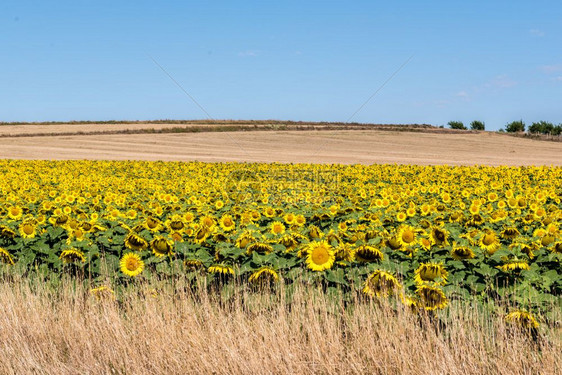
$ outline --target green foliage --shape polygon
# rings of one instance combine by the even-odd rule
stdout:
[[[481,121],[475,120],[471,122],[470,127],[473,130],[481,130],[481,131],[485,130],[485,123]]]
[[[507,124],[505,130],[507,132],[512,132],[510,133],[517,132],[524,132],[525,130],[525,123],[521,120],[517,120],[519,121],[514,121],[510,123]]]
[[[544,121],[538,121],[540,122],[535,122],[529,127],[528,132],[536,134],[536,133],[545,134],[550,134],[552,133],[554,129],[554,125],[552,123]]]
[[[464,125],[462,121],[449,121],[448,124],[451,129],[466,130],[468,129],[464,126]]]

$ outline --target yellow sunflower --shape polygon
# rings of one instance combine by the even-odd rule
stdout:
[[[451,251],[451,256],[456,260],[474,259],[475,255],[473,251],[470,247],[464,246],[458,246],[454,245]]]
[[[231,215],[226,215],[222,216],[219,222],[220,227],[226,232],[229,232],[235,229],[236,225],[236,224]]]
[[[141,259],[139,255],[135,253],[126,253],[122,258],[120,262],[120,268],[123,273],[128,276],[133,277],[137,276],[143,271],[144,267],[144,263]]]
[[[86,259],[84,253],[76,249],[69,249],[62,251],[62,252],[59,258],[66,264],[71,263],[82,262],[82,263],[86,261]]]
[[[174,246],[173,242],[168,240],[165,238],[161,236],[157,236],[150,242],[150,246],[154,254],[158,257],[160,257],[168,255],[173,255],[172,251]]]
[[[434,283],[438,285],[446,285],[448,273],[442,263],[423,263],[416,269],[415,274],[415,281],[418,285],[430,282]]]
[[[407,225],[403,225],[399,227],[397,235],[397,239],[403,246],[408,247],[415,245],[417,241],[416,240],[416,230],[412,227]]]
[[[124,242],[126,247],[132,250],[140,251],[148,247],[148,242],[143,238],[136,233],[135,232],[131,232],[125,237]]]
[[[514,259],[516,260],[511,260],[507,262],[500,266],[496,267],[504,272],[506,272],[524,270],[529,270],[529,264],[525,261],[518,260]]]
[[[264,266],[255,271],[250,275],[249,280],[250,283],[262,285],[271,283],[272,282],[277,282],[279,279],[279,274],[272,267]]]
[[[285,233],[285,226],[282,222],[278,221],[275,221],[271,223],[270,228],[271,233],[277,235],[281,235]]]
[[[443,228],[435,226],[433,226],[431,230],[430,236],[430,240],[431,240],[433,245],[440,246],[444,246],[448,245],[448,238],[449,234],[447,230]]]
[[[36,236],[37,228],[35,222],[36,221],[31,221],[29,220],[22,223],[19,228],[20,235],[24,238],[31,239],[29,238],[33,238]]]
[[[335,254],[330,244],[325,241],[319,241],[310,243],[307,250],[307,256],[306,261],[308,268],[314,271],[323,271],[332,267],[334,263],[335,259]]]
[[[521,328],[527,329],[538,328],[539,324],[532,314],[526,311],[522,310],[515,310],[505,316],[505,321],[509,324],[515,325]]]
[[[442,290],[438,287],[433,285],[424,284],[417,287],[416,291],[420,299],[420,304],[424,309],[429,310],[443,309],[447,306],[448,302],[447,298]]]
[[[391,294],[402,287],[399,282],[394,275],[385,271],[381,270],[374,270],[367,278],[363,286],[362,293],[368,296],[372,297],[376,297],[387,296]]]
[[[234,275],[234,271],[233,267],[226,265],[217,264],[209,267],[208,270],[209,273],[221,275],[226,276],[232,276]]]
[[[0,248],[0,261],[5,264],[12,265],[14,265],[14,261],[12,256],[6,249],[2,248]]]
[[[355,251],[355,256],[358,261],[362,262],[366,262],[381,261],[384,259],[384,255],[382,251],[374,246],[366,245],[360,245]]]
[[[492,254],[498,250],[501,246],[501,245],[497,236],[495,232],[489,229],[483,233],[481,238],[480,241],[480,247],[485,250],[490,254]]]

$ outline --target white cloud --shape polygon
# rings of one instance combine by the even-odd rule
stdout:
[[[499,75],[495,77],[484,85],[485,88],[498,88],[502,89],[509,88],[513,87],[517,85],[517,82],[509,77],[508,75],[504,74],[503,75]]]
[[[258,52],[253,50],[246,50],[248,51],[239,52],[238,55],[240,57],[254,57],[258,56]]]
[[[558,72],[562,71],[562,64],[553,64],[551,65],[545,65],[540,67],[540,68],[544,73],[549,74]]]
[[[533,29],[529,30],[529,32],[530,34],[536,37],[543,37],[545,36],[545,32],[541,30],[537,29]]]
[[[469,98],[469,94],[465,91],[464,90],[457,92],[455,95],[455,96],[463,99],[467,99]]]

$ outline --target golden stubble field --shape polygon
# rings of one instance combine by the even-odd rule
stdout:
[[[562,143],[517,138],[491,132],[471,133],[406,132],[371,130],[332,130],[201,132],[189,133],[141,134],[87,134],[100,129],[94,125],[22,125],[0,127],[0,158],[31,159],[82,159],[183,161],[194,160],[213,162],[224,161],[298,163],[296,162],[360,164],[387,163],[429,165],[441,164],[456,165],[562,165]],[[154,124],[117,124],[103,126],[103,131],[154,129]],[[80,131],[86,134],[72,135],[22,136],[26,134],[49,133],[55,134],[67,133]],[[155,124],[163,129],[173,124]],[[6,138],[7,134],[20,136]]]

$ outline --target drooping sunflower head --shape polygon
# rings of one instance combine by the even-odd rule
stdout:
[[[520,235],[520,233],[516,227],[510,226],[512,227],[506,227],[501,233],[501,237],[505,239],[513,239]]]
[[[382,270],[374,270],[367,278],[363,286],[362,293],[371,297],[382,297],[387,296],[393,293],[402,287],[396,277],[390,273]]]
[[[12,256],[6,249],[2,248],[0,248],[0,262],[10,265],[14,265],[14,261]]]
[[[384,259],[384,255],[382,251],[374,246],[366,245],[360,245],[355,251],[355,256],[358,261],[363,262],[368,262],[381,261]]]
[[[529,270],[529,265],[526,261],[522,260],[514,259],[506,262],[502,265],[496,267],[504,272],[516,271],[525,270]]]
[[[317,226],[313,225],[311,225],[308,229],[308,234],[311,239],[318,239],[323,237],[324,235],[322,231]]]
[[[247,247],[250,244],[256,241],[256,240],[252,233],[246,231],[239,235],[237,239],[236,240],[235,244],[237,247],[242,249]]]
[[[122,258],[120,262],[120,268],[123,273],[128,276],[133,277],[137,276],[143,271],[144,267],[144,263],[139,255],[135,253],[126,253]]]
[[[131,231],[125,238],[124,242],[126,247],[132,250],[134,250],[138,251],[143,250],[149,246],[148,242],[138,234],[133,231]]]
[[[185,259],[183,263],[185,267],[188,271],[194,271],[203,269],[204,265],[202,261],[198,259],[196,259],[190,258],[192,259]]]
[[[437,246],[443,246],[448,245],[448,238],[449,234],[447,230],[441,227],[435,226],[433,226],[430,233],[430,238],[433,244]]]
[[[416,269],[415,274],[415,282],[419,285],[430,282],[435,284],[442,285],[446,284],[447,280],[448,273],[444,267],[442,263],[430,263],[423,263]]]
[[[273,250],[273,247],[267,243],[261,242],[258,241],[251,244],[251,245],[247,246],[247,253],[250,254],[254,252],[270,254]]]
[[[156,232],[160,230],[162,226],[162,225],[161,221],[151,216],[150,216],[145,219],[145,223],[144,224],[145,228],[149,230],[149,231]]]
[[[172,241],[170,241],[165,238],[161,236],[157,236],[150,242],[150,246],[154,254],[158,257],[160,257],[168,255],[172,255],[174,253],[172,253],[174,245]]]
[[[16,232],[7,226],[3,225],[0,225],[0,238],[13,238],[16,236]]]
[[[332,267],[334,263],[335,259],[335,255],[334,251],[329,243],[325,241],[316,241],[309,244],[307,248],[307,256],[306,261],[308,268],[314,271],[323,271]]]
[[[562,254],[562,241],[558,241],[560,242],[557,242],[552,246],[551,251],[558,254]]]
[[[355,253],[353,249],[350,245],[343,243],[342,242],[335,250],[335,256],[337,261],[353,262],[351,261],[353,261],[355,257]]]
[[[431,310],[442,309],[446,307],[448,303],[448,299],[442,289],[435,285],[423,284],[418,287],[416,292],[420,298],[420,304],[423,308],[427,310]]]
[[[456,260],[461,260],[472,259],[476,256],[475,255],[473,251],[470,247],[466,246],[453,246],[452,250],[451,251],[451,256]]]
[[[95,288],[90,289],[90,294],[96,298],[98,300],[114,300],[115,298],[115,294],[113,290],[107,286],[103,285],[100,286]]]
[[[74,249],[69,249],[62,251],[62,252],[59,258],[63,261],[64,264],[75,263],[84,263],[86,260],[84,253],[79,250],[72,248]]]
[[[213,265],[208,268],[208,272],[212,274],[216,274],[220,276],[234,276],[234,271],[233,267],[227,265],[221,264],[217,264]]]
[[[490,254],[492,254],[498,250],[501,246],[501,245],[497,236],[495,232],[489,229],[482,234],[480,241],[480,247],[485,250]]]
[[[526,311],[522,310],[514,310],[505,316],[505,321],[509,324],[517,326],[519,328],[527,329],[538,328],[539,324],[532,314]]]
[[[255,271],[251,274],[249,278],[249,282],[255,285],[268,285],[279,280],[279,275],[277,271],[271,267],[267,266],[264,266]]]

